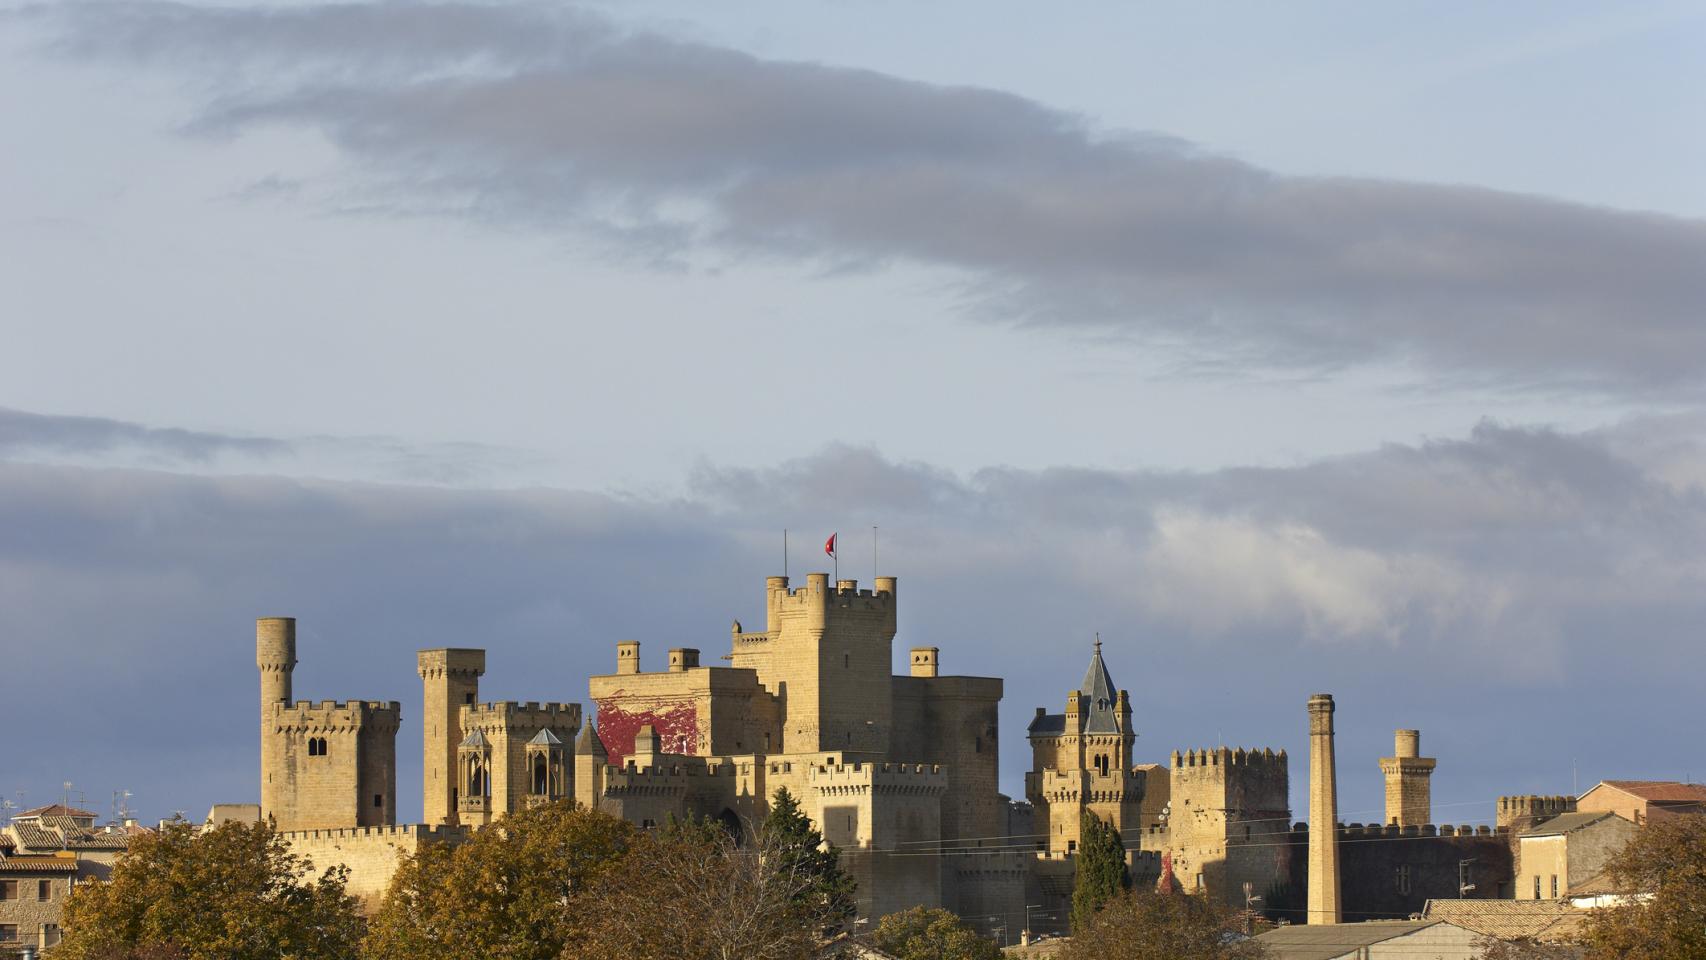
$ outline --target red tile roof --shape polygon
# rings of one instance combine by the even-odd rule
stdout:
[[[1706,802],[1706,784],[1683,783],[1671,781],[1653,781],[1618,780],[1604,782],[1605,784],[1649,802]]]
[[[61,816],[84,818],[94,818],[99,817],[97,813],[70,807],[66,805],[56,803],[24,811],[13,817]]]

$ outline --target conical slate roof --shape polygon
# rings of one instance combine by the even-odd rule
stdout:
[[[1088,733],[1119,733],[1121,729],[1117,700],[1117,690],[1102,657],[1099,636],[1095,643],[1093,655],[1080,691],[1087,701],[1087,713],[1084,730]]]
[[[550,729],[542,729],[529,741],[529,745],[561,746],[562,742]]]
[[[485,747],[489,745],[487,740],[479,729],[474,729],[467,735],[461,743],[460,747],[468,748]]]

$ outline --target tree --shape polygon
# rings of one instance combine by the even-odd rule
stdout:
[[[785,787],[778,789],[772,798],[770,811],[757,832],[784,858],[780,868],[791,875],[797,874],[812,878],[812,884],[797,895],[810,902],[814,913],[822,913],[831,927],[852,918],[855,908],[856,882],[839,866],[839,851],[832,845],[825,843],[821,834],[799,807],[798,802]]]
[[[341,866],[313,876],[311,862],[292,854],[270,822],[251,824],[234,822],[199,832],[182,821],[164,824],[157,833],[136,836],[107,881],[77,885],[64,910],[65,937],[53,953],[64,960],[105,960],[118,957],[181,958],[185,960],[355,960],[362,926],[354,899],[346,894],[346,872]]]
[[[816,954],[823,930],[839,922],[836,902],[820,895],[823,879],[810,859],[798,857],[791,845],[798,839],[759,830],[748,847],[714,821],[690,821],[670,824],[639,839],[619,871],[606,872],[595,885],[581,914],[585,921],[562,952],[562,960],[806,960]]]
[[[967,926],[953,913],[939,908],[914,907],[882,918],[872,938],[875,947],[902,960],[999,960],[1001,952],[993,941],[981,936]]]
[[[1132,886],[1122,839],[1114,827],[1086,809],[1081,815],[1079,845],[1075,859],[1075,873],[1071,912],[1071,927],[1074,931],[1102,906]]]
[[[1114,898],[1075,928],[1061,960],[1252,960],[1266,954],[1261,944],[1238,935],[1236,915],[1197,896],[1146,892],[1124,893]]]
[[[432,843],[401,862],[362,947],[367,960],[482,957],[494,960],[556,960],[574,929],[585,922],[580,913],[588,891],[600,876],[620,863],[635,841],[636,830],[624,820],[584,809],[566,799],[513,814],[478,832],[458,848]]]
[[[1621,904],[1594,910],[1588,920],[1585,938],[1589,957],[1598,960],[1682,960],[1706,956],[1706,816],[1684,815],[1649,821],[1607,866],[1607,875],[1625,899]]]

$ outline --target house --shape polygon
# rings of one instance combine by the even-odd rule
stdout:
[[[1447,921],[1490,938],[1508,941],[1523,940],[1544,943],[1565,943],[1578,941],[1584,932],[1588,911],[1568,901],[1547,900],[1438,899],[1428,901],[1422,919]]]
[[[1637,831],[1635,823],[1613,812],[1578,812],[1559,815],[1525,831],[1518,836],[1521,875],[1516,878],[1515,900],[1556,900],[1569,898],[1585,883],[1604,871],[1612,857],[1621,852]]]
[[[128,849],[134,832],[144,829],[129,821],[122,825],[96,826],[97,814],[59,803],[20,812],[0,832],[0,953],[28,948],[40,950],[59,943],[61,913],[74,885],[87,879],[108,877],[114,862]]]
[[[1617,780],[1601,782],[1578,798],[1575,809],[1579,812],[1613,812],[1639,826],[1650,819],[1676,815],[1706,813],[1706,785],[1668,781],[1648,781]]]
[[[1484,935],[1454,923],[1440,920],[1409,920],[1338,924],[1287,925],[1257,936],[1254,940],[1264,946],[1268,960],[1414,960],[1420,956],[1431,960],[1479,960],[1483,951]]]

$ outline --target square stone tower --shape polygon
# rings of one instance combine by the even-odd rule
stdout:
[[[480,649],[439,648],[418,651],[417,670],[423,685],[422,731],[423,737],[423,823],[430,825],[458,825],[459,779],[457,749],[465,735],[460,723],[460,712],[463,707],[477,703],[479,679],[487,669],[485,651]]]
[[[1419,757],[1419,730],[1401,729],[1395,732],[1395,755],[1379,760],[1385,781],[1385,822],[1403,827],[1431,824],[1431,775],[1436,765],[1436,759]]]

